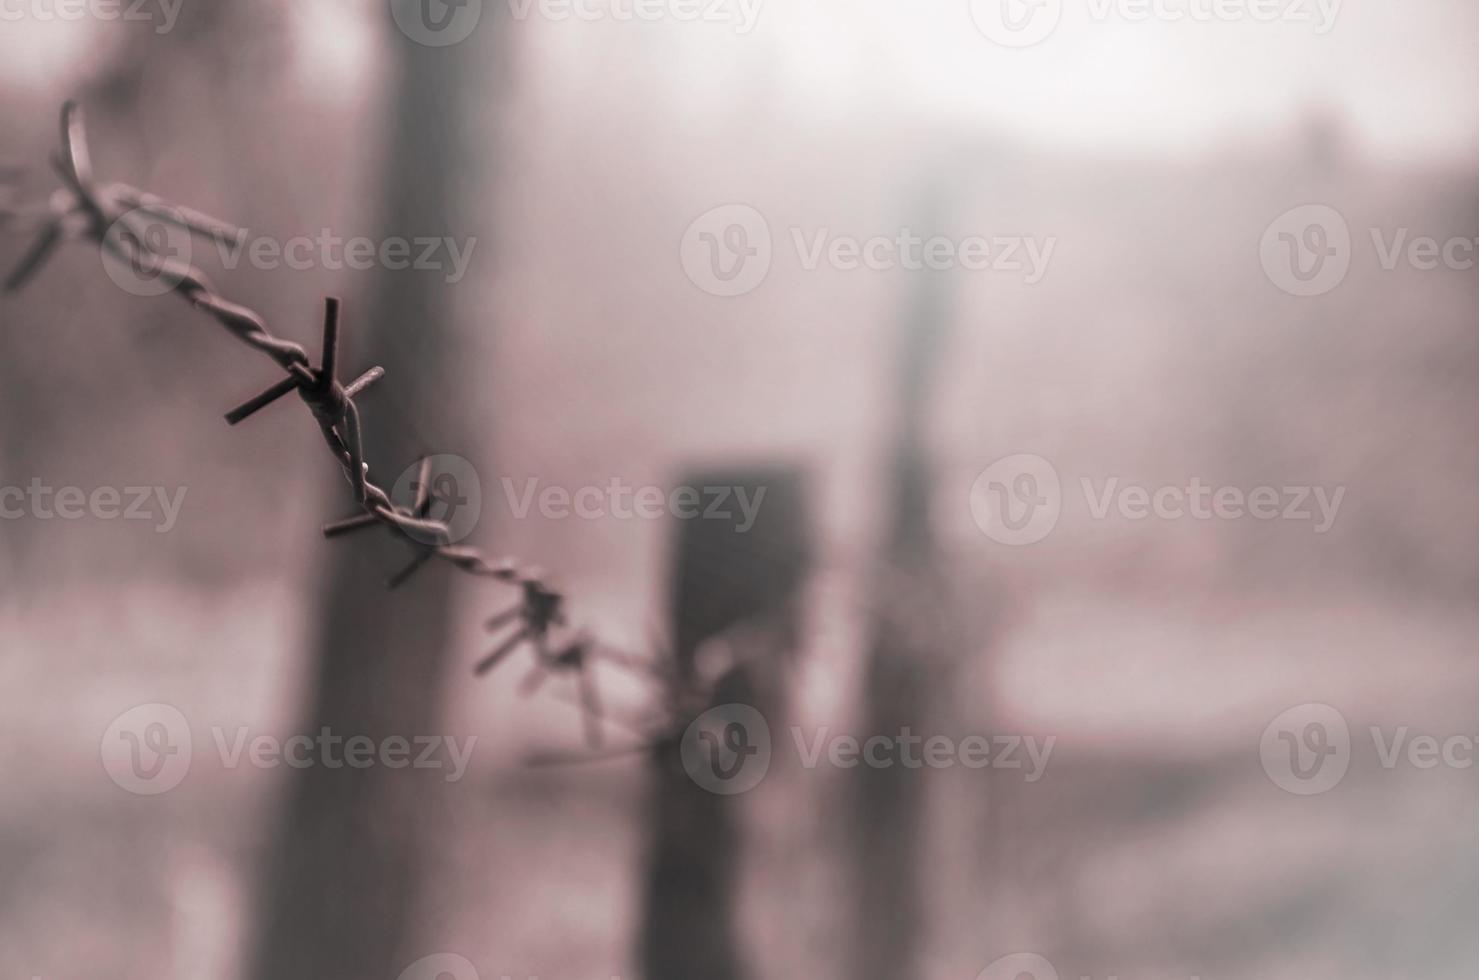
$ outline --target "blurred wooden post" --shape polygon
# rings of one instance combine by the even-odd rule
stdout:
[[[749,655],[721,665],[708,707],[736,703],[756,707],[774,729],[784,706],[785,667],[795,649],[800,623],[800,595],[811,561],[801,475],[791,469],[697,473],[680,485],[695,487],[743,487],[752,500],[763,491],[754,526],[743,532],[737,506],[733,520],[694,518],[681,524],[672,577],[674,655],[685,689],[704,686],[708,680],[698,654],[706,642],[732,637]],[[737,797],[715,794],[697,784],[684,768],[679,743],[666,741],[655,750],[643,919],[639,946],[645,980],[739,980],[748,973],[735,931],[738,868],[744,844],[737,821]]]

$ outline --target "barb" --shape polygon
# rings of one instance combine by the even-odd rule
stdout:
[[[36,229],[37,237],[3,287],[10,293],[33,279],[64,240],[89,239],[115,258],[154,273],[192,307],[210,316],[243,343],[273,361],[285,377],[225,415],[229,425],[240,424],[294,391],[307,405],[361,512],[322,527],[324,537],[334,539],[374,526],[385,527],[417,549],[410,563],[390,578],[389,587],[399,586],[435,558],[469,575],[496,580],[519,589],[520,604],[488,621],[493,631],[515,625],[515,631],[474,669],[484,675],[523,644],[531,647],[539,672],[579,674],[588,743],[600,745],[600,704],[590,663],[591,640],[585,635],[551,653],[552,631],[565,624],[564,596],[548,584],[537,570],[524,570],[512,559],[491,560],[475,549],[451,544],[449,527],[429,515],[432,502],[430,461],[423,458],[413,506],[399,506],[370,478],[371,466],[364,456],[362,423],[355,398],[386,373],[372,366],[347,386],[338,381],[341,308],[338,298],[327,298],[319,364],[314,368],[304,347],[273,335],[261,315],[218,294],[201,269],[161,253],[137,227],[137,213],[164,220],[194,236],[235,236],[231,225],[122,183],[97,184],[80,108],[70,101],[61,113],[61,151],[51,162],[63,185],[45,204],[17,207],[11,203],[11,168],[0,169],[0,228],[21,227]]]

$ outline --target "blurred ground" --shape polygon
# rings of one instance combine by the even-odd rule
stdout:
[[[959,721],[970,730],[1054,733],[1059,741],[1043,780],[1029,785],[1011,771],[934,773],[928,978],[972,977],[1001,950],[1043,951],[1068,976],[1247,978],[1465,976],[1476,950],[1466,914],[1477,892],[1471,771],[1381,770],[1367,745],[1343,785],[1321,798],[1287,796],[1263,775],[1256,749],[1262,728],[1295,697],[1321,697],[1341,707],[1356,732],[1397,719],[1419,731],[1464,733],[1479,670],[1466,651],[1474,617],[1389,601],[1323,610],[1266,600],[1229,615],[1203,603],[1108,603],[1064,596],[1041,603],[1003,647],[995,678],[977,677],[959,691]],[[2,627],[29,656],[6,661],[7,788],[0,848],[6,891],[0,971],[51,978],[228,976],[261,843],[262,819],[282,770],[221,769],[206,750],[180,790],[157,798],[128,797],[101,772],[95,734],[119,711],[147,698],[167,697],[190,716],[285,733],[280,694],[292,684],[288,665],[260,653],[288,646],[297,603],[265,585],[228,599],[180,592],[102,596],[61,635],[44,601],[24,614],[9,606]],[[634,760],[547,771],[494,761],[480,751],[469,777],[449,791],[424,949],[461,952],[487,976],[534,976],[557,980],[633,975],[628,952],[644,771]],[[839,788],[837,772],[782,767],[748,803],[753,866],[747,873],[744,925],[762,975],[835,976],[834,952],[843,941],[841,828],[822,819]],[[490,719],[459,717],[448,730],[504,742],[520,734]],[[98,671],[86,682],[67,666],[96,648],[133,670]],[[989,685],[1003,709],[994,728],[983,726],[975,697]],[[195,645],[202,634],[223,638],[208,652]]]

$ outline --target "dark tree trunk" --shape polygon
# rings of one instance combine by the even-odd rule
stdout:
[[[266,869],[252,977],[262,980],[393,980],[419,953],[409,947],[422,887],[423,854],[428,828],[436,823],[443,776],[437,769],[330,768],[318,765],[295,773]],[[324,602],[303,732],[313,735],[327,726],[336,736],[411,737],[441,733],[441,694],[447,678],[451,569],[434,562],[394,593],[386,593],[386,577],[412,557],[406,544],[379,530],[325,545]],[[459,398],[449,389],[457,361],[448,290],[440,271],[376,271],[374,296],[346,310],[344,363],[351,372],[373,363],[385,364],[388,377],[364,398],[367,457],[377,469],[370,476],[387,489],[419,454],[460,445]],[[409,239],[422,235],[466,237],[465,207],[452,194],[465,165],[472,43],[435,49],[412,43],[388,26],[400,73],[388,133],[384,234]],[[419,444],[419,431],[448,441],[442,447]]]
[[[933,373],[943,345],[947,319],[948,281],[945,273],[923,273],[912,310],[905,316],[901,331],[898,423],[887,472],[886,533],[872,600],[872,646],[864,671],[864,737],[901,735],[905,728],[922,735],[939,722],[938,710],[952,664],[959,656],[950,591],[929,523],[933,483],[924,443]],[[856,770],[852,815],[856,896],[855,935],[848,975],[859,980],[899,980],[916,976],[922,913],[920,872],[928,769],[905,767],[897,744],[891,766]]]

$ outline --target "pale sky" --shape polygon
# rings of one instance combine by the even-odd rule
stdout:
[[[885,126],[898,117],[976,125],[1033,143],[1094,154],[1154,156],[1213,148],[1246,139],[1277,141],[1315,111],[1341,116],[1353,141],[1377,158],[1408,161],[1479,157],[1479,107],[1470,94],[1479,90],[1479,6],[1466,0],[1065,0],[1057,30],[1032,48],[998,46],[979,29],[971,6],[996,0],[705,0],[738,21],[744,9],[760,2],[757,27],[745,34],[732,23],[525,21],[522,38],[561,99],[601,98],[614,86],[655,76],[670,108],[686,119],[719,118],[763,89],[778,111],[797,114],[821,127]],[[1310,21],[1198,20],[1135,22],[1120,13],[1135,2],[1197,12],[1268,2]],[[579,0],[628,7],[637,0]]]
[[[785,46],[798,91],[848,95],[834,80],[841,70],[866,90],[899,88],[910,103],[965,120],[989,121],[1045,142],[1089,149],[1151,151],[1205,146],[1244,133],[1292,126],[1314,105],[1330,106],[1343,114],[1357,139],[1384,156],[1471,156],[1479,149],[1479,111],[1471,94],[1479,90],[1479,7],[1466,0],[1344,0],[1278,0],[1307,5],[1312,19],[1321,21],[1320,2],[1337,4],[1328,34],[1317,35],[1315,23],[1232,21],[1132,22],[1118,15],[1096,20],[1091,14],[1100,0],[1066,0],[1058,30],[1034,47],[1016,50],[997,45],[976,29],[967,0],[901,3],[896,0],[809,0],[783,8],[773,0],[762,16],[760,30]],[[1206,10],[1212,0],[1161,0],[1168,8]]]
[[[568,85],[594,84],[592,62],[608,72],[613,54],[627,50],[633,60],[659,60],[674,101],[690,111],[734,101],[768,75],[792,111],[832,124],[883,119],[891,112],[997,127],[1007,136],[1077,151],[1135,155],[1198,150],[1235,140],[1288,133],[1312,108],[1327,107],[1341,114],[1358,144],[1380,158],[1416,160],[1479,156],[1479,57],[1479,5],[1462,0],[1065,0],[1057,30],[1032,48],[1012,49],[993,43],[977,28],[971,6],[995,0],[707,0],[702,5],[758,6],[756,26],[748,34],[722,23],[549,20],[538,16],[540,0],[532,0],[534,15],[511,24]],[[74,85],[113,26],[92,21],[57,23],[15,18],[12,12],[52,0],[6,0],[7,19],[0,23],[0,82],[39,91]],[[333,86],[353,71],[344,59],[360,59],[362,70],[373,70],[375,24],[382,0],[301,0],[296,6],[306,64],[338,63],[335,79],[304,79]],[[1202,13],[1222,4],[1273,3],[1309,13],[1312,23],[1196,20],[1134,22],[1123,11],[1137,2]],[[628,7],[635,0],[585,0]]]

